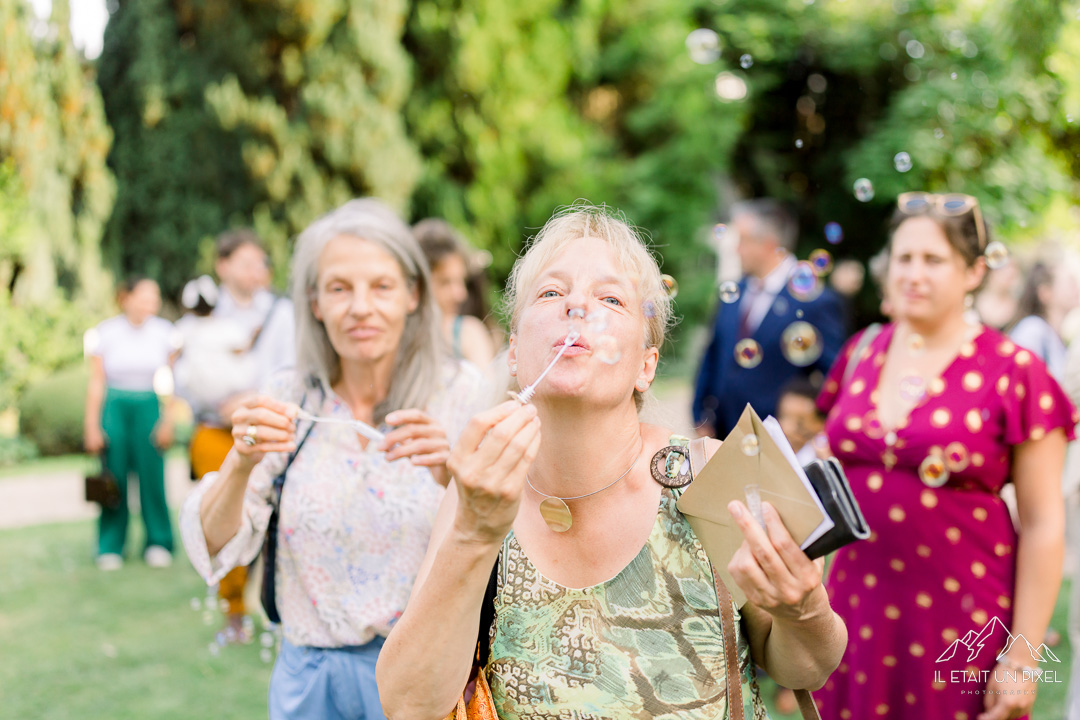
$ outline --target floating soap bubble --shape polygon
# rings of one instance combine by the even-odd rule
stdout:
[[[227,635],[222,631],[218,631],[220,632],[215,633],[215,643],[223,648],[227,644],[228,640]]]
[[[801,368],[812,364],[822,355],[823,345],[820,334],[814,326],[804,321],[798,321],[789,325],[783,332],[781,338],[781,349],[784,357],[792,364]]]
[[[208,610],[204,610],[202,616],[203,624],[208,626],[214,623],[215,615],[213,612]]]
[[[1008,263],[1009,257],[1008,251],[1004,244],[996,240],[989,243],[984,254],[986,259],[986,263],[989,268],[994,270],[1002,268]]]
[[[688,53],[693,62],[700,64],[709,64],[715,62],[720,56],[720,39],[717,33],[711,29],[705,28],[699,28],[689,33],[685,42]]]
[[[744,454],[748,456],[757,456],[760,452],[760,443],[756,435],[749,434],[743,437],[741,441],[741,449]]]
[[[921,376],[913,375],[902,377],[899,383],[899,393],[901,398],[905,401],[913,404],[921,401],[926,392],[926,382]]]
[[[801,309],[797,309],[795,314],[796,318],[800,319],[804,317],[804,311]]]
[[[914,59],[920,59],[924,57],[925,53],[925,47],[919,41],[912,39],[906,43],[905,48],[906,51],[909,56]]]
[[[814,267],[809,261],[800,261],[796,266],[789,281],[789,290],[794,298],[801,301],[811,301],[820,295],[822,288],[822,284]]]
[[[738,301],[740,297],[740,292],[738,284],[733,281],[726,281],[721,284],[719,289],[720,299],[725,303],[734,303]]]
[[[261,646],[264,648],[269,648],[273,647],[275,643],[275,639],[272,633],[265,631],[261,633],[259,638]]]
[[[260,651],[260,658],[263,663],[271,663],[273,660],[273,652],[269,649],[263,647]]]
[[[202,603],[200,599],[194,596],[190,601],[189,605],[192,610],[196,612],[200,611],[202,607]]]
[[[833,264],[831,255],[826,249],[816,249],[809,254],[809,262],[817,276],[821,277],[827,274],[832,270]]]
[[[670,275],[664,273],[661,277],[662,284],[666,292],[671,299],[674,299],[678,294],[678,282]]]
[[[612,365],[617,363],[621,357],[617,342],[613,336],[605,335],[598,338],[592,349],[594,355],[600,360],[606,364]]]
[[[795,140],[795,146],[800,149],[804,146],[804,141],[800,138]]]
[[[943,128],[935,128],[934,133],[935,138],[940,140],[944,138],[945,134]]]
[[[736,344],[734,351],[736,362],[742,367],[746,369],[751,369],[757,366],[762,361],[763,357],[761,345],[751,338],[745,338]]]
[[[208,650],[212,657],[217,657],[221,651],[221,647],[216,643],[209,643]]]
[[[608,326],[609,315],[604,311],[594,311],[585,316],[585,321],[587,328],[590,333],[598,335],[604,333]]]
[[[946,484],[949,478],[949,471],[944,460],[940,456],[935,454],[926,457],[919,466],[919,476],[923,483],[929,487],[937,488]]]
[[[829,222],[824,227],[824,231],[827,242],[834,245],[843,241],[843,230],[840,224],[836,222]]]
[[[898,172],[905,173],[911,170],[913,166],[909,153],[901,151],[894,156],[894,167]]]
[[[853,188],[856,198],[861,202],[868,202],[874,199],[875,191],[872,182],[866,178],[860,178],[855,181]]]
[[[738,101],[745,99],[748,93],[748,88],[745,80],[733,73],[724,71],[718,74],[715,79],[714,85],[714,89],[718,99],[725,102]]]
[[[967,468],[970,462],[970,458],[966,448],[961,442],[952,442],[945,449],[945,459],[946,465],[949,471],[955,473],[961,472]]]
[[[739,62],[740,66],[744,69],[748,69],[752,67],[754,63],[753,57],[749,54],[744,54],[740,56]]]
[[[726,224],[721,223],[714,225],[713,234],[715,239],[719,241],[723,239],[727,232],[727,228]]]

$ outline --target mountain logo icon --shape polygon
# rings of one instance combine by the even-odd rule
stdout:
[[[962,648],[967,652],[966,662],[973,662],[983,650],[986,642],[999,628],[1004,631],[1008,638],[1004,647],[995,657],[1000,658],[1008,654],[1018,642],[1027,647],[1033,659],[1037,662],[1061,662],[1059,658],[1043,643],[1036,648],[1021,634],[1013,634],[996,615],[978,632],[970,631],[962,638],[955,639],[944,652],[937,658],[936,663],[946,662],[952,660]]]

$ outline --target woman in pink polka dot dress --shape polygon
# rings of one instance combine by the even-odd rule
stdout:
[[[1040,684],[1029,669],[1054,670],[1058,680],[1066,674],[1041,642],[1049,622],[1061,577],[1064,526],[1060,482],[1066,439],[1072,438],[1076,412],[1042,362],[995,331],[965,317],[965,297],[979,287],[986,270],[986,233],[974,197],[905,194],[893,219],[885,293],[895,320],[871,337],[853,337],[831,370],[817,404],[827,414],[828,445],[841,461],[872,532],[870,540],[838,551],[826,582],[835,610],[846,620],[850,639],[842,664],[816,696],[826,720],[917,718],[921,720],[994,720],[1027,717]],[[1008,481],[1015,485],[1021,532],[1017,532],[1000,491]]]

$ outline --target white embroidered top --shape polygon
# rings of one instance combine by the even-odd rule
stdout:
[[[364,449],[356,432],[343,425],[318,423],[289,468],[283,489],[279,519],[276,573],[276,599],[287,640],[297,646],[334,647],[363,645],[377,636],[386,636],[404,609],[427,545],[436,511],[444,492],[426,468],[413,466],[407,458],[388,463],[372,442]],[[271,512],[273,481],[285,465],[287,455],[278,453],[267,455],[250,475],[241,525],[236,535],[211,559],[201,527],[200,506],[203,495],[219,478],[216,472],[208,473],[188,497],[180,513],[180,528],[187,553],[196,570],[212,585],[234,567],[248,564],[260,553]],[[478,370],[465,362],[446,366],[443,387],[425,409],[442,424],[452,445],[472,416],[486,407],[490,395]],[[329,389],[320,403],[321,389],[308,389],[305,408],[318,415],[351,419],[349,407]],[[272,396],[299,403],[304,386],[293,374],[286,382],[276,382]],[[298,422],[298,439],[306,432],[310,423]]]

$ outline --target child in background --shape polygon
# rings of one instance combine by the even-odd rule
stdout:
[[[814,438],[824,431],[824,418],[817,409],[815,402],[820,388],[807,378],[796,377],[786,384],[781,393],[777,408],[777,419],[800,464],[804,466],[814,460],[818,456]]]

